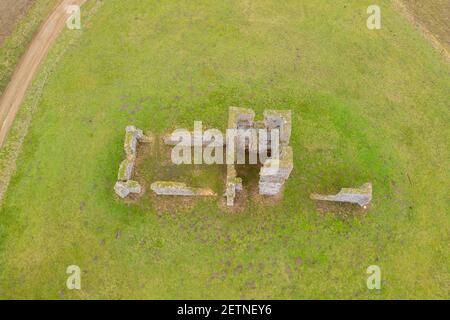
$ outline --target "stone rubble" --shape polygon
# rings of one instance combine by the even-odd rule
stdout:
[[[114,189],[116,193],[119,197],[124,198],[128,196],[128,195],[132,193],[137,194],[141,193],[142,189],[139,183],[135,181],[131,180],[129,180],[125,182],[124,181],[120,181],[116,182]]]
[[[137,147],[138,141],[142,139],[144,136],[142,130],[135,128],[137,127],[131,126],[127,126],[125,130],[126,131],[124,143],[124,149],[127,156],[128,157],[129,156],[136,157]]]
[[[228,129],[252,129],[254,126],[254,121],[255,115],[254,111],[250,109],[234,107],[230,107],[229,110]],[[238,177],[234,166],[228,158],[227,160],[227,166],[226,189],[225,193],[226,201],[227,206],[234,206],[235,198],[237,192],[241,192],[243,189],[242,183],[242,179]],[[246,144],[240,142],[246,138],[239,135],[235,137],[233,142],[227,140],[227,146],[229,147],[234,146],[234,155],[236,155],[239,147],[244,146],[245,148]],[[254,143],[250,142],[250,146],[254,145]],[[227,157],[231,155],[227,152]],[[242,131],[238,131],[239,134]]]
[[[228,129],[264,129],[268,132],[274,129],[278,129],[281,148],[280,153],[280,159],[276,160],[270,158],[266,160],[260,172],[259,191],[260,195],[266,195],[273,196],[280,193],[285,182],[289,177],[293,169],[293,159],[292,148],[288,146],[291,134],[291,112],[288,110],[264,110],[264,120],[255,122],[255,114],[253,110],[244,108],[230,107],[229,112]],[[235,146],[234,154],[236,155],[244,147],[249,154],[258,152],[260,150],[267,151],[271,149],[270,135],[263,139],[257,141],[249,140],[244,131],[239,131],[234,141],[227,141],[227,147]],[[237,176],[234,165],[230,164],[233,161],[227,161],[227,167],[226,190],[225,194],[227,206],[234,206],[235,197],[237,192],[242,191],[242,179]]]
[[[293,169],[293,158],[292,147],[286,146],[281,149],[280,159],[267,159],[262,167],[260,171],[259,194],[273,196],[279,194],[285,182],[289,177]]]
[[[127,158],[121,162],[118,173],[118,181],[124,181],[131,180],[134,169],[135,161],[135,157],[130,157],[132,158]]]
[[[366,209],[370,203],[372,199],[372,183],[364,183],[361,187],[357,188],[342,188],[338,194],[334,195],[323,195],[314,193],[310,195],[310,198],[314,200],[326,201],[339,202],[344,202],[357,204]]]

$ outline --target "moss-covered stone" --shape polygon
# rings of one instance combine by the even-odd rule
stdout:
[[[127,126],[125,130],[124,149],[128,157],[132,156],[136,158],[137,147],[138,141],[147,141],[145,136],[143,135],[143,131],[133,126]]]
[[[133,157],[136,153],[137,144],[137,140],[134,133],[132,132],[126,132],[125,137],[124,144],[124,148],[125,152],[127,155],[128,156],[132,155]]]
[[[131,180],[134,168],[135,161],[133,157],[132,159],[126,158],[128,159],[123,160],[119,168],[118,175],[118,180],[120,181],[124,181]]]
[[[116,193],[119,197],[123,198],[127,197],[130,193],[138,194],[141,193],[142,189],[140,185],[137,181],[130,180],[125,182],[123,181],[118,181],[115,185],[114,189]]]
[[[279,128],[280,134],[280,140],[281,144],[285,145],[289,144],[292,128],[291,110],[264,110],[264,121],[266,128],[270,130]]]
[[[282,187],[284,184],[284,179],[282,183],[278,182],[264,182],[260,181],[259,184],[259,194],[264,195],[272,196],[276,195],[281,192]]]
[[[229,107],[228,129],[229,128],[233,129],[240,128],[248,128],[253,127],[254,117],[255,119],[255,114],[253,110],[244,108],[234,107]]]
[[[151,184],[151,188],[156,194],[161,195],[185,196],[217,196],[211,189],[205,188],[196,188],[187,186],[186,184],[181,182],[165,181],[158,181]]]
[[[263,195],[274,195],[278,194],[281,190],[284,184],[286,179],[288,179],[293,169],[293,155],[292,148],[288,146],[284,146],[281,150],[280,159],[267,159],[260,171],[259,193]]]
[[[242,191],[242,179],[238,177],[237,176],[236,170],[234,166],[229,164],[227,167],[226,188],[225,194],[226,198],[227,206],[233,206],[237,191]]]
[[[274,176],[281,177],[286,180],[290,175],[293,169],[293,152],[292,147],[288,146],[284,146],[281,150],[279,159],[267,159],[264,164],[260,171],[260,176]]]

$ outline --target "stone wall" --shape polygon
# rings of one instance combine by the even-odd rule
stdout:
[[[293,168],[293,159],[292,148],[288,146],[291,134],[291,112],[288,110],[264,110],[264,120],[255,122],[255,114],[253,110],[244,108],[230,107],[229,112],[228,129],[266,129],[268,132],[274,129],[279,129],[280,149],[280,159],[275,160],[270,158],[265,161],[260,171],[259,192],[262,195],[276,195],[280,193],[285,182],[289,177]],[[250,153],[264,150],[270,150],[271,146],[270,135],[265,139],[260,138],[257,142],[251,140],[246,143],[245,131],[239,131],[233,143],[227,142],[227,148],[234,147],[234,154],[236,155],[240,148],[245,148]],[[235,168],[231,161],[227,161],[226,198],[227,206],[233,206],[237,191],[242,191],[242,179],[237,176]]]
[[[262,195],[275,195],[279,194],[285,182],[289,177],[293,169],[293,157],[292,148],[288,146],[281,147],[280,159],[270,159],[266,160],[260,171],[259,192]]]
[[[230,107],[229,110],[228,129],[250,129],[254,128],[254,121],[255,115],[254,111],[250,109],[234,107]],[[236,193],[242,191],[243,188],[242,183],[242,179],[238,177],[234,166],[228,158],[227,161],[227,166],[226,189],[225,193],[227,206],[234,206],[235,199]],[[237,148],[243,146],[245,147],[245,143],[240,143],[240,139],[241,140],[246,138],[238,135],[233,142],[227,140],[227,148],[233,146],[234,150],[234,155],[238,154],[237,153]],[[229,157],[231,153],[227,152],[227,157]]]
[[[124,149],[126,157],[121,163],[118,172],[118,180],[115,185],[114,189],[116,193],[119,197],[124,198],[133,193],[137,194],[141,193],[142,189],[137,181],[132,180],[134,170],[137,154],[137,146],[139,142],[147,142],[150,140],[143,134],[142,130],[138,129],[133,126],[127,126],[125,130]]]

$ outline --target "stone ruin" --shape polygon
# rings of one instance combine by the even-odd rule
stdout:
[[[196,188],[187,186],[185,183],[168,181],[158,181],[151,184],[151,188],[155,193],[159,195],[192,196],[215,196],[218,195],[210,189],[206,188]]]
[[[196,135],[192,134],[189,146],[200,146],[204,147],[213,143],[219,147],[234,148],[234,153],[227,152],[226,171],[226,184],[225,189],[226,205],[230,207],[234,206],[237,194],[243,190],[242,178],[237,176],[234,159],[228,159],[229,155],[241,152],[255,154],[262,151],[266,153],[278,153],[279,157],[267,157],[263,162],[259,174],[259,195],[274,196],[280,194],[285,183],[293,169],[293,150],[289,145],[292,125],[291,112],[287,110],[264,110],[263,119],[255,122],[255,114],[253,110],[244,108],[229,107],[228,129],[244,129],[244,131],[237,130],[237,135],[233,137],[234,141],[225,141],[219,145],[213,140],[205,140],[197,141]],[[118,179],[115,185],[114,190],[119,197],[124,198],[131,194],[138,194],[142,192],[142,187],[138,182],[133,180],[133,175],[136,159],[137,147],[138,143],[151,141],[141,130],[133,126],[127,126],[126,130],[124,146],[126,157],[119,166]],[[322,195],[314,193],[309,196],[312,200],[356,203],[365,209],[372,199],[372,183],[367,183],[359,188],[343,188],[337,195]],[[218,196],[211,189],[191,187],[182,182],[168,181],[155,181],[150,187],[157,195],[172,196]],[[259,139],[254,136],[249,137],[242,134],[247,129],[266,130],[267,135],[262,139],[260,134]],[[272,144],[270,131],[278,128],[279,150],[271,150]],[[163,138],[165,145],[178,145],[180,141],[173,138],[171,134]],[[248,139],[248,143],[244,139]]]
[[[325,201],[340,202],[344,202],[357,204],[366,209],[370,203],[372,199],[372,183],[366,183],[358,188],[342,188],[340,192],[335,195],[323,195],[314,193],[310,195],[310,198],[314,200]]]
[[[248,143],[242,140],[248,138],[238,133],[233,144],[227,140],[227,147],[235,146],[234,155],[241,151],[257,154],[258,150],[276,152],[275,150],[270,150],[271,144],[269,130],[278,129],[280,146],[280,155],[279,159],[273,159],[269,158],[265,160],[260,171],[259,190],[260,195],[274,196],[280,193],[285,182],[289,177],[293,169],[293,156],[292,149],[289,145],[291,133],[291,112],[288,110],[265,110],[263,115],[265,119],[255,122],[255,114],[253,110],[244,108],[230,107],[229,112],[228,129],[261,129],[267,132],[266,141],[260,138],[259,140],[249,139]],[[227,206],[234,206],[234,202],[237,192],[242,191],[242,179],[237,176],[235,168],[233,164],[227,164],[226,193],[225,192]],[[237,150],[243,147],[247,150]],[[227,163],[231,163],[233,161],[227,161]]]
[[[119,197],[124,198],[131,194],[137,194],[141,193],[142,189],[140,185],[137,181],[132,180],[136,160],[137,152],[137,146],[139,142],[147,142],[150,140],[143,134],[142,130],[138,129],[133,126],[127,126],[125,130],[124,151],[125,151],[126,157],[120,165],[118,173],[118,180],[115,185],[114,189],[116,193]]]

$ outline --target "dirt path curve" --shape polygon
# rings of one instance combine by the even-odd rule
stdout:
[[[422,34],[431,44],[437,51],[439,51],[446,61],[450,64],[450,53],[447,46],[446,47],[445,42],[441,42],[436,34],[435,34],[421,21],[415,17],[411,9],[403,2],[407,2],[404,0],[393,0],[394,7],[408,19]],[[444,21],[441,22],[444,23]]]
[[[86,0],[62,0],[61,2],[43,25],[38,33],[34,38],[23,56],[12,76],[11,80],[0,99],[0,147],[2,146],[9,130],[18,111],[24,97],[27,89],[30,85],[37,71],[40,64],[43,60],[59,34],[64,27],[69,16],[65,9],[69,5],[77,5],[81,6]]]

